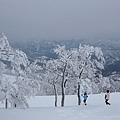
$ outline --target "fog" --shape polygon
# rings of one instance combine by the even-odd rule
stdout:
[[[84,37],[91,38],[105,38],[117,40],[120,40],[120,0],[0,0],[0,33],[3,32],[8,37],[9,41],[26,41],[34,39],[38,40],[45,39],[49,40],[52,39],[65,39],[80,38]]]

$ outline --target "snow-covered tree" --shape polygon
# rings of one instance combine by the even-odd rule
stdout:
[[[98,78],[101,74],[101,70],[104,69],[104,65],[105,61],[103,55],[103,54],[100,48],[87,45],[82,46],[80,45],[76,55],[78,55],[76,59],[77,59],[74,63],[74,67],[73,71],[75,72],[75,76],[77,76],[78,90],[78,104],[79,106],[81,101],[80,98],[80,85],[84,86],[84,87],[83,86],[84,90],[88,90],[84,88],[87,88],[92,84],[93,84],[93,80],[95,76],[98,76]],[[86,78],[88,79],[87,82],[86,82],[85,82]],[[84,82],[86,83],[84,84],[83,84]]]
[[[16,105],[19,109],[19,107],[22,108],[20,107],[27,108],[28,108],[28,104],[26,100],[26,98],[31,98],[29,97],[34,96],[34,92],[36,88],[37,90],[39,87],[39,83],[36,82],[36,81],[29,79],[25,76],[19,75],[21,76],[17,76],[16,79],[17,80],[13,83],[17,85],[17,89],[16,93],[13,94],[13,98],[16,102]]]
[[[16,49],[14,49],[10,46],[6,36],[2,33],[1,35],[0,33],[0,58],[2,61],[6,61],[9,62],[12,69],[12,72],[16,75],[16,79],[15,79],[14,83],[8,83],[10,82],[6,79],[1,78],[2,84],[0,84],[0,88],[1,86],[4,92],[5,91],[6,96],[10,96],[6,99],[12,104],[10,105],[15,106],[19,108],[27,108],[28,106],[28,102],[27,104],[26,98],[31,96],[35,94],[39,89],[40,86],[39,85],[38,79],[31,78],[31,79],[29,78],[30,72],[35,76],[36,70],[37,72],[39,67],[36,64],[32,65],[32,69],[29,67],[30,63],[28,59],[26,54],[20,50]],[[28,72],[29,74],[26,73]]]
[[[60,75],[61,75],[61,82],[62,96],[61,105],[63,108],[64,104],[65,96],[65,92],[67,81],[68,81],[72,71],[73,67],[73,59],[75,59],[71,56],[73,55],[71,50],[67,50],[66,51],[65,46],[59,46],[55,49],[54,50],[57,55],[58,53],[59,59],[56,61],[58,62],[57,65],[58,70]]]
[[[51,85],[52,85],[53,89],[54,89],[55,101],[55,107],[57,107],[57,93],[58,95],[57,90],[57,84],[60,77],[60,75],[57,67],[58,67],[57,63],[58,64],[57,60],[50,60],[48,61],[47,62],[45,68],[45,78],[47,82]]]
[[[4,97],[5,96],[3,100],[5,99],[5,107],[8,108],[8,100],[10,103],[10,100],[12,96],[11,95],[16,92],[16,86],[17,85],[13,84],[13,81],[9,81],[7,77],[4,75],[0,75],[0,91],[3,92]]]
[[[41,76],[42,76],[41,72],[43,68],[36,62],[38,61],[33,61],[35,62],[30,63],[27,67],[24,72],[26,73],[28,77],[34,79],[34,80],[42,78]]]
[[[113,92],[119,92],[120,90],[120,73],[118,73],[114,72],[112,76],[111,74],[108,78],[109,78],[110,86],[110,91]]]
[[[76,48],[68,50],[65,49],[65,46],[57,46],[59,47],[54,50],[59,56],[58,62],[59,61],[58,67],[59,71],[61,71],[62,80],[61,85],[62,91],[62,95],[61,106],[64,106],[65,92],[66,84],[69,78],[70,79],[71,77],[75,77],[73,78],[77,79],[77,88],[78,94],[77,92],[78,100],[78,104],[79,106],[81,101],[80,98],[80,87],[84,88],[84,90],[87,90],[88,87],[93,86],[94,82],[93,83],[93,78],[97,76],[100,77],[101,75],[101,69],[105,68],[104,67],[105,60],[104,59],[103,54],[100,48],[95,48],[92,46],[86,45],[82,46],[80,45],[78,49]]]
[[[10,65],[13,71],[17,74],[19,74],[20,71],[24,69],[25,69],[25,67],[29,65],[29,61],[26,54],[20,50],[16,49],[14,49],[10,46],[6,36],[5,37],[4,33],[0,33],[0,58],[2,61],[9,62]]]
[[[0,74],[5,72],[6,66],[3,62],[0,62]]]

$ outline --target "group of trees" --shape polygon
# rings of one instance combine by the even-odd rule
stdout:
[[[80,97],[81,85],[85,88],[83,90],[87,89],[88,85],[89,86],[93,87],[91,86],[95,85],[94,78],[96,77],[100,78],[102,75],[101,70],[104,69],[105,60],[104,59],[103,54],[100,48],[95,48],[91,46],[87,45],[81,46],[80,44],[79,48],[73,48],[69,50],[66,50],[65,46],[59,46],[53,50],[56,52],[54,53],[58,54],[58,59],[52,60],[47,61],[44,67],[45,69],[45,74],[44,78],[52,85],[54,89],[55,99],[55,106],[57,106],[57,90],[58,86],[57,86],[60,81],[61,85],[61,96],[62,94],[61,104],[62,108],[64,106],[65,94],[66,87],[70,87],[72,86],[67,86],[67,82],[70,80],[76,81],[77,85],[77,92],[78,100],[78,104],[79,106],[81,102]],[[87,78],[85,85],[82,84]]]
[[[0,35],[0,96],[1,100],[4,99],[5,99],[5,104],[7,109],[8,105],[8,101],[10,102],[12,107],[23,108],[28,108],[27,98],[35,94],[34,93],[34,92],[39,90],[39,85],[38,81],[32,78],[29,78],[30,73],[32,72],[32,67],[31,69],[32,63],[31,65],[28,59],[26,54],[20,50],[14,49],[10,46],[7,40],[7,38],[2,32]],[[10,75],[12,76],[14,75],[15,77],[10,81],[8,77],[10,77]],[[6,75],[9,74],[9,76]],[[5,97],[2,97],[3,96]]]
[[[5,107],[8,108],[8,101],[11,105],[11,107],[24,108],[28,108],[29,106],[27,102],[27,99],[30,98],[30,97],[35,95],[40,89],[40,84],[38,79],[35,79],[35,77],[33,77],[29,78],[30,75],[32,71],[33,70],[27,67],[23,70],[19,67],[17,71],[15,72],[12,68],[13,73],[12,71],[10,75],[6,75],[5,72],[1,72],[0,75],[0,97],[3,97],[0,100],[5,100]],[[1,96],[1,92],[2,94],[4,97]],[[34,74],[32,75],[34,76]]]
[[[34,62],[30,63],[28,60],[26,54],[19,50],[14,50],[10,47],[8,43],[6,44],[8,45],[1,45],[0,55],[0,59],[11,62],[10,63],[11,69],[9,70],[11,75],[15,75],[16,76],[15,81],[11,82],[6,79],[7,78],[3,79],[2,74],[6,72],[8,72],[6,65],[2,62],[0,62],[1,71],[0,76],[0,91],[4,91],[6,98],[5,96],[6,102],[6,109],[7,107],[7,101],[11,102],[12,107],[24,108],[28,108],[27,98],[32,97],[30,96],[38,95],[42,88],[41,83],[44,84],[49,84],[53,89],[55,97],[55,105],[57,108],[57,95],[60,94],[62,95],[61,101],[61,105],[63,108],[65,99],[66,92],[66,88],[67,89],[73,86],[68,83],[72,82],[76,84],[76,88],[78,100],[78,105],[80,105],[81,101],[80,97],[81,91],[84,91],[89,89],[90,87],[91,91],[96,89],[97,87],[95,83],[95,78],[101,79],[102,78],[102,74],[101,70],[104,69],[105,60],[104,59],[103,54],[100,48],[87,45],[81,46],[80,44],[79,48],[72,48],[68,50],[65,46],[57,46],[54,50],[54,52],[58,55],[58,59],[53,59],[47,60],[43,58],[38,62],[36,59]],[[1,41],[7,40],[7,38],[2,38]],[[59,89],[60,91],[57,90]]]

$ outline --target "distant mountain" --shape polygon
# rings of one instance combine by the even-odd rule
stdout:
[[[119,70],[115,67],[120,65],[120,41],[111,40],[105,39],[98,39],[100,40],[90,39],[83,38],[81,39],[76,39],[60,40],[40,40],[42,41],[36,40],[22,43],[20,42],[15,43],[11,43],[11,46],[14,48],[19,49],[23,51],[27,54],[29,60],[33,61],[33,60],[37,59],[42,56],[47,56],[49,58],[57,58],[57,56],[53,51],[54,48],[58,45],[66,45],[66,46],[68,49],[78,47],[79,45],[80,44],[85,45],[83,44],[88,44],[95,47],[101,47],[104,54],[105,60],[106,60],[106,64],[104,72],[105,75],[107,75],[112,72],[116,71],[120,72],[120,68]]]

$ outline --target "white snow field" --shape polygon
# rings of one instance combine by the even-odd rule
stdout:
[[[54,97],[52,96],[42,96],[33,98],[28,101],[30,106],[30,108],[25,110],[23,109],[19,109],[13,108],[6,109],[4,108],[4,104],[0,102],[0,120],[120,120],[120,93],[111,93],[111,96],[110,101],[111,105],[110,106],[105,105],[104,100],[104,94],[99,94],[89,95],[89,97],[87,103],[88,103],[86,106],[82,103],[79,107],[77,104],[77,96],[73,95],[69,96],[66,96],[65,101],[65,107],[60,107],[60,100],[61,96],[59,96],[59,101],[58,99],[59,104],[58,107],[54,107]]]

